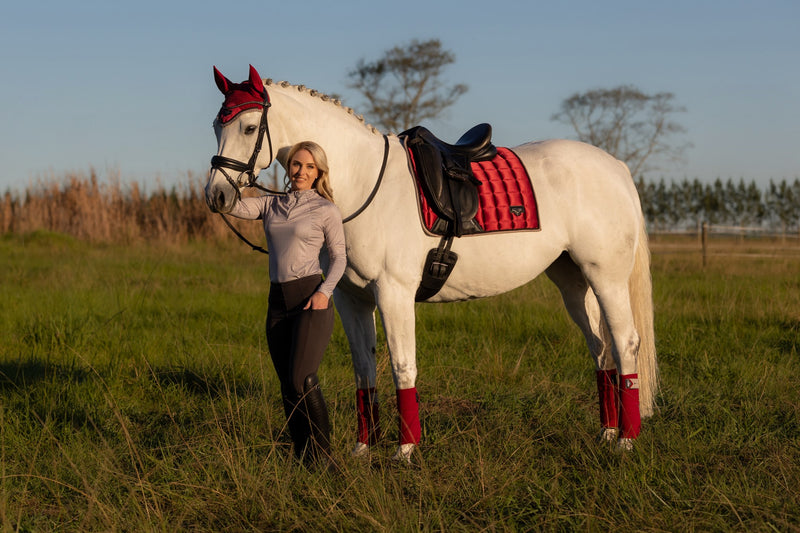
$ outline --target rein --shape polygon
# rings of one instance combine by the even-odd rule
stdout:
[[[247,166],[239,161],[219,156],[212,157],[212,168],[219,169],[237,192],[237,198],[241,199],[239,188],[223,169],[222,165],[233,170],[243,169],[239,173],[249,172],[250,178],[244,187],[254,187],[269,193],[281,195],[286,193],[278,191],[273,191],[262,186],[257,183],[257,176],[253,172],[256,158],[260,150],[264,129],[267,133],[269,139],[269,131],[266,119],[267,109],[269,102],[267,96],[259,130],[259,135],[254,152]],[[384,150],[382,162],[378,177],[371,192],[363,204],[353,213],[342,220],[343,224],[353,220],[369,206],[375,197],[383,179],[388,159],[389,145],[388,137],[384,133]],[[251,249],[268,255],[269,253],[266,249],[251,242],[237,230],[223,213],[219,213],[225,223],[238,238],[248,245]],[[270,138],[270,164],[272,161],[272,146]]]
[[[257,251],[268,255],[269,253],[266,249],[260,246],[256,245],[251,242],[235,228],[224,214],[219,213],[222,219],[232,232],[241,240],[245,243],[250,246],[253,251]]]
[[[354,213],[343,219],[343,224],[352,220],[362,213],[373,200],[383,179],[388,158],[389,144],[388,138],[385,134],[383,135],[384,141],[384,152],[381,167],[378,178],[374,187],[364,204],[357,210]]]

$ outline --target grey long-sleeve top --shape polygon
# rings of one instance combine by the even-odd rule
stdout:
[[[345,241],[341,214],[336,206],[313,190],[295,191],[279,196],[267,196],[240,199],[234,206],[230,214],[239,218],[263,220],[269,253],[269,273],[271,281],[281,283],[315,274],[321,274],[320,255],[324,245],[328,251],[329,263],[325,278],[318,291],[330,297],[336,285],[342,277],[346,267]]]

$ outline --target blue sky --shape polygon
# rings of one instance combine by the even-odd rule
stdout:
[[[214,64],[233,81],[245,80],[250,62],[265,76],[338,94],[359,113],[359,97],[347,87],[347,73],[360,58],[374,59],[393,46],[436,37],[457,59],[445,72],[447,81],[466,83],[470,90],[439,120],[425,125],[450,142],[477,122],[491,122],[497,145],[510,146],[531,140],[572,136],[570,129],[549,119],[564,99],[576,92],[631,83],[647,93],[670,92],[687,111],[674,117],[688,130],[683,140],[693,143],[682,166],[670,165],[650,178],[755,180],[759,185],[800,176],[800,1],[608,1],[540,2],[533,0],[375,2],[370,1],[159,1],[118,2],[93,0],[73,2],[31,0],[5,3],[0,8],[0,117],[0,190],[21,190],[40,179],[58,179],[69,172],[87,173],[92,167],[102,176],[118,176],[124,181],[171,186],[185,180],[188,171],[203,175],[216,148],[211,122],[222,100],[211,75]]]

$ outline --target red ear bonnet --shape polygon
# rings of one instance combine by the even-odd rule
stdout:
[[[229,122],[237,115],[244,110],[263,107],[267,97],[267,93],[262,80],[255,68],[250,64],[250,78],[242,83],[233,83],[220,73],[218,69],[214,66],[214,75],[217,86],[224,95],[225,99],[217,116],[218,121],[223,125]]]
[[[224,94],[228,92],[228,89],[231,83],[215,66],[213,68],[215,81],[218,88]]]

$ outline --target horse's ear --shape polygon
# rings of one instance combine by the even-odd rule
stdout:
[[[227,94],[229,90],[231,83],[224,75],[222,75],[220,71],[214,66],[213,66],[215,82],[219,89],[223,94]]]
[[[250,72],[249,80],[252,87],[257,90],[263,94],[264,90],[264,83],[261,77],[255,68],[251,65],[249,66]]]

